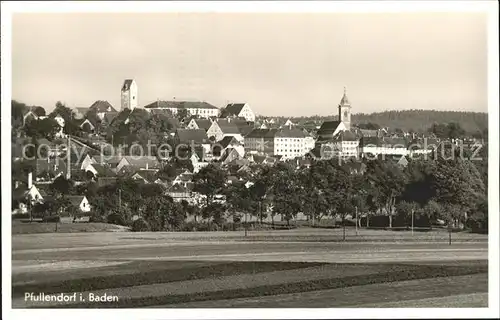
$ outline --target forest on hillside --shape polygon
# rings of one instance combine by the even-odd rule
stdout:
[[[405,131],[426,131],[434,124],[458,123],[466,132],[471,133],[487,130],[488,126],[488,113],[472,112],[446,111],[426,110],[402,110],[400,111],[387,111],[368,114],[360,113],[352,115],[351,123],[358,124],[374,123],[381,127],[388,127],[391,129],[401,129]],[[338,116],[323,116],[316,115],[307,117],[289,117],[294,123],[302,123],[317,120],[321,121],[330,120],[337,120]],[[281,120],[286,121],[287,117],[277,117]]]

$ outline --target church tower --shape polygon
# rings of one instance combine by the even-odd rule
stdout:
[[[137,98],[138,90],[137,85],[134,79],[126,79],[121,89],[121,109],[122,111],[127,108],[131,110],[134,110],[138,105],[138,96]]]
[[[350,130],[351,118],[351,105],[346,94],[346,87],[344,87],[344,94],[342,98],[338,107],[339,117],[339,121],[343,122],[346,128],[346,130]]]

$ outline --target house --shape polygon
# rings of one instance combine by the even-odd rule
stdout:
[[[204,145],[206,144],[211,145],[206,132],[204,129],[177,129],[174,136],[174,140],[177,144],[181,144],[192,145],[190,144],[199,145]]]
[[[221,118],[239,117],[244,119],[249,122],[255,122],[255,114],[247,103],[231,103],[227,105],[226,106],[226,107],[221,110]]]
[[[235,149],[231,148],[226,148],[228,149],[225,149],[220,159],[220,162],[225,165],[230,163],[235,160],[242,158],[242,157],[239,152]]]
[[[101,126],[106,127],[110,125],[117,116],[120,113],[116,112],[109,112],[105,113],[102,120],[101,121]]]
[[[274,141],[274,149],[271,155],[278,156],[282,156],[283,159],[292,159],[296,157],[302,156],[310,150],[307,150],[308,146],[305,145],[306,136],[303,131],[297,128],[291,126],[287,126],[280,129],[275,132]]]
[[[175,156],[181,156],[181,153],[185,153],[194,148],[195,152],[199,152],[200,159],[203,159],[211,154],[211,142],[208,138],[207,134],[204,129],[177,129],[174,136],[174,142],[176,146],[175,151]]]
[[[274,140],[276,133],[278,129],[253,129],[249,134],[244,137],[244,145],[245,153],[251,152],[252,153],[261,153],[270,154],[270,155],[274,154]]]
[[[188,129],[203,129],[207,132],[212,125],[212,120],[210,119],[198,119],[192,118],[186,127]]]
[[[192,196],[191,197],[191,192],[188,188],[181,184],[174,184],[169,188],[167,189],[166,194],[167,195],[171,197],[174,201],[179,202],[183,200],[190,201]]]
[[[172,184],[181,184],[186,187],[187,187],[188,184],[192,183],[193,175],[193,174],[188,171],[185,171],[176,176],[174,180],[173,179]]]
[[[389,138],[367,137],[362,137],[360,141],[360,145],[361,153],[363,156],[394,155],[402,155],[402,156],[410,154],[410,152],[408,149],[408,143],[405,139],[401,138]]]
[[[209,138],[213,137],[214,141],[220,141],[225,137],[230,136],[234,137],[240,141],[243,141],[243,137],[237,125],[233,122],[231,118],[226,119],[218,119],[212,122],[211,126],[207,131],[207,135]]]
[[[216,151],[217,151],[219,156],[223,154],[225,150],[229,148],[234,149],[239,153],[240,157],[244,157],[245,153],[245,149],[243,145],[239,140],[232,136],[227,136],[222,139],[222,140],[218,142],[218,143],[214,145],[219,148],[219,150],[214,150],[215,148],[213,145],[212,150],[212,151],[215,157],[216,155]]]
[[[123,84],[121,88],[121,109],[122,111],[126,109],[133,110],[138,107],[138,88],[136,83],[134,79],[126,79]]]
[[[295,125],[290,119],[287,119],[287,120],[284,124],[283,126],[289,127]]]
[[[132,180],[139,181],[146,184],[150,183],[154,183],[157,179],[157,175],[158,171],[156,170],[137,170],[131,177]]]
[[[122,168],[129,166],[140,169],[148,170],[153,169],[160,169],[160,163],[157,157],[153,156],[123,156],[122,158],[115,168],[116,172],[120,172]]]
[[[93,133],[95,131],[96,127],[96,125],[92,123],[89,119],[84,119],[80,125],[78,126],[85,132]]]
[[[207,166],[209,163],[202,158],[199,153],[196,152],[191,155],[190,159],[193,166],[193,173],[195,173],[199,172],[202,168]]]
[[[12,191],[13,209],[12,214],[21,213],[28,213],[28,204],[34,205],[36,203],[43,203],[45,198],[48,196],[44,189],[39,188],[33,184],[32,173],[29,173],[28,176],[27,184],[23,184],[17,183],[15,187]]]
[[[47,159],[36,159],[36,171],[35,180],[37,181],[44,182],[42,181],[48,182],[52,181],[56,178],[60,176],[66,177],[67,173],[67,166],[65,162],[58,158],[52,159],[48,157]]]
[[[116,172],[118,171],[116,168],[120,162],[125,157],[120,155],[116,156],[97,155],[92,157],[93,161],[89,161],[92,163],[103,164],[107,165],[113,170]]]
[[[326,121],[324,122],[323,122],[317,133],[318,140],[321,140],[326,141],[331,140],[339,133],[343,131],[348,130],[347,129],[343,122],[339,121]]]
[[[91,207],[87,198],[83,195],[72,195],[68,196],[64,196],[74,207],[78,208],[79,212],[86,213],[91,211]]]
[[[95,177],[116,177],[116,173],[107,165],[95,163],[91,163],[82,169],[87,172],[91,172],[94,176]]]
[[[24,126],[31,121],[35,120],[39,120],[39,116],[36,113],[31,110],[30,110],[24,114],[23,119],[23,126]]]
[[[85,170],[86,167],[91,164],[95,164],[98,163],[95,159],[96,158],[92,157],[88,154],[87,153],[81,162],[80,169]]]
[[[219,112],[218,108],[206,102],[192,101],[164,101],[158,100],[143,107],[145,110],[150,111],[157,109],[164,110],[169,110],[175,116],[180,110],[185,109],[190,115],[197,116],[201,118],[209,119],[211,117],[217,117]]]

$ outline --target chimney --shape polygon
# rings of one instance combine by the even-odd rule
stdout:
[[[28,173],[28,189],[31,189],[32,185],[32,172]],[[17,185],[17,180],[16,183]]]

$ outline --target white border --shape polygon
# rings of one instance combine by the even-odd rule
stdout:
[[[498,143],[499,139],[498,126],[499,78],[498,67],[498,3],[494,1],[403,1],[305,2],[215,2],[96,2],[92,1],[66,2],[29,2],[1,2],[1,50],[2,54],[1,79],[2,105],[1,111],[2,155],[2,269],[3,285],[2,290],[3,318],[16,319],[23,319],[35,316],[44,318],[55,317],[77,319],[101,318],[118,319],[170,318],[181,319],[243,319],[266,318],[271,319],[288,318],[292,319],[307,318],[418,318],[422,317],[451,318],[499,317],[498,264],[498,228],[499,224],[498,185]],[[86,310],[11,310],[11,226],[10,215],[11,193],[10,186],[11,158],[10,137],[11,63],[11,17],[13,12],[51,12],[55,13],[70,12],[157,12],[160,11],[171,12],[341,12],[367,12],[371,13],[394,12],[481,12],[489,13],[488,30],[488,71],[489,133],[490,144],[489,155],[489,210],[490,214],[489,251],[489,309],[389,309],[194,309],[172,310],[129,309],[111,310],[100,309]]]

